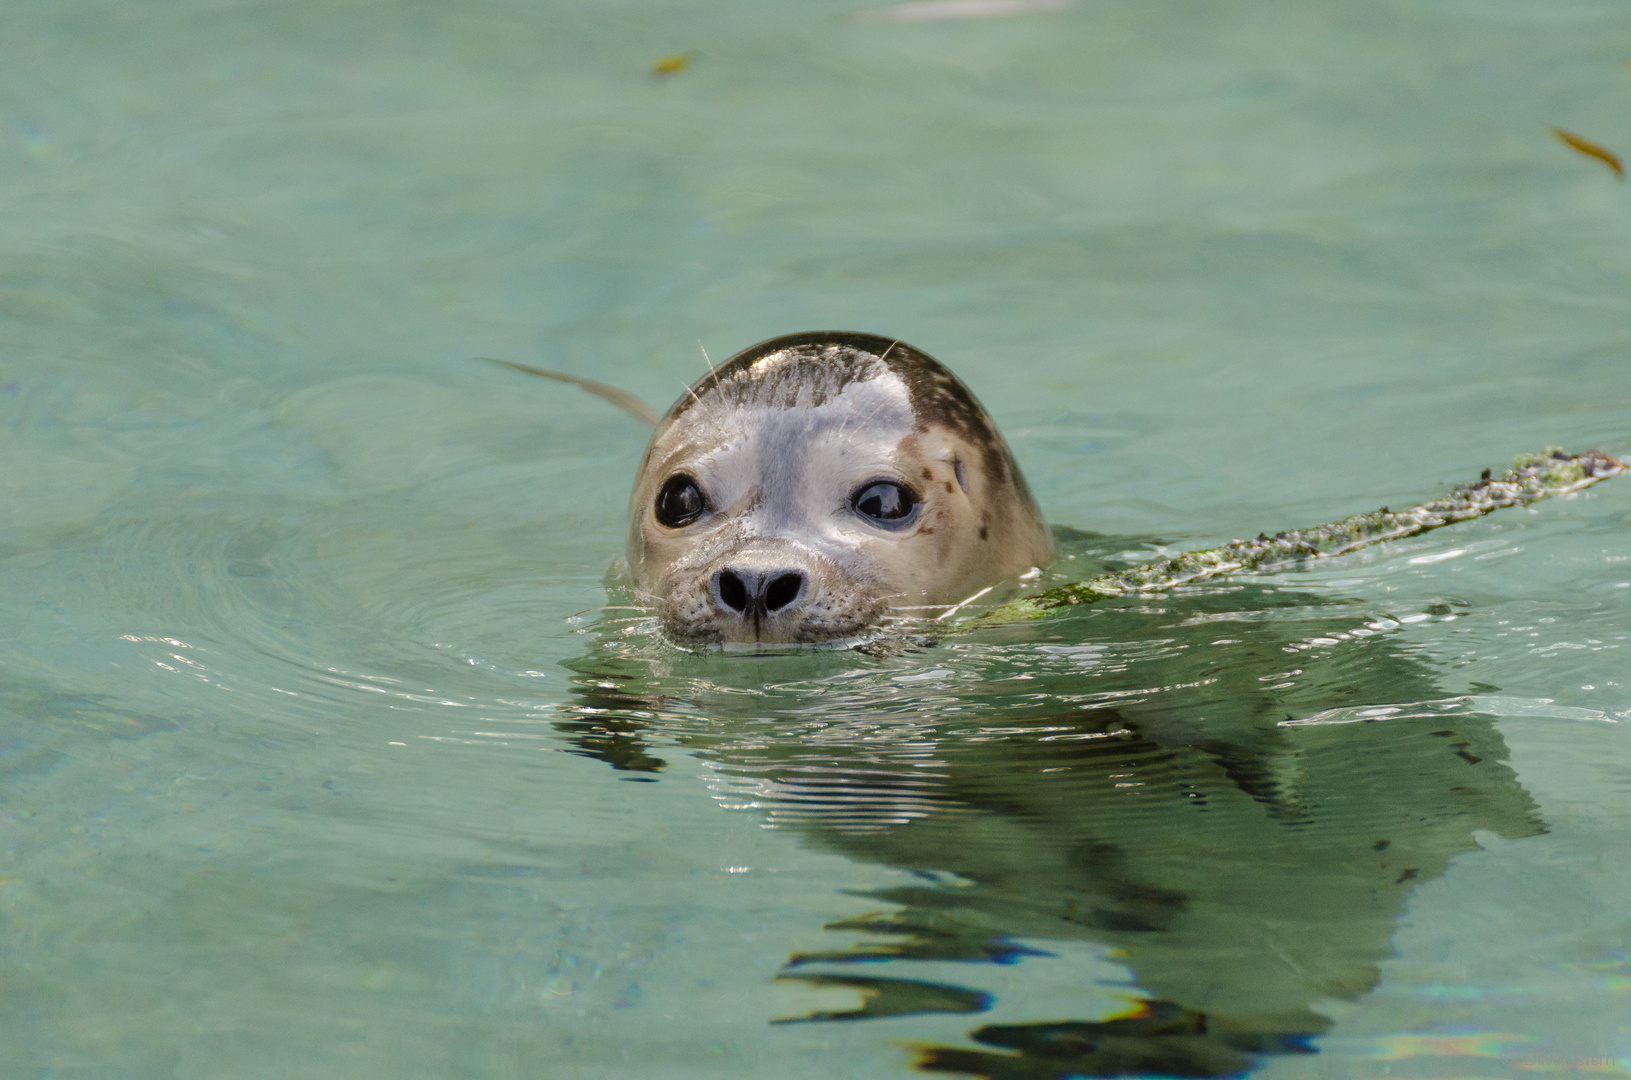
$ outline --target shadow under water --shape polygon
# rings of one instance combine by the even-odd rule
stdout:
[[[650,779],[664,765],[652,741],[682,746],[713,763],[726,801],[755,809],[821,847],[918,874],[922,884],[868,893],[888,910],[828,926],[858,945],[790,955],[780,978],[860,991],[860,1007],[782,1021],[840,1022],[917,1013],[979,1013],[992,1005],[986,992],[886,974],[893,963],[925,960],[1008,965],[1068,939],[1110,947],[1136,980],[1134,1010],[1108,1019],[1040,1016],[1033,1022],[974,1027],[971,1046],[920,1047],[920,1070],[1010,1080],[1116,1075],[1225,1076],[1249,1072],[1263,1055],[1314,1053],[1310,1040],[1331,1027],[1320,1003],[1354,1000],[1376,985],[1396,919],[1412,889],[1476,844],[1476,829],[1514,839],[1542,831],[1532,802],[1516,780],[1494,721],[1447,697],[1434,671],[1402,640],[1397,619],[1364,604],[1253,584],[1171,594],[869,657],[854,653],[793,657],[691,656],[606,629],[576,668],[579,705],[557,725],[584,752],[633,778]]]

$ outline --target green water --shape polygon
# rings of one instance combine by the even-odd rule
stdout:
[[[1631,1073],[1631,479],[1326,564],[925,647],[757,660],[678,653],[605,604],[643,429],[591,397],[468,359],[493,355],[605,379],[665,406],[714,359],[779,332],[838,327],[901,336],[958,370],[999,420],[1052,522],[1081,529],[1058,573],[1414,502],[1545,444],[1631,454],[1631,193],[1607,168],[1554,139],[1553,124],[1631,153],[1631,10],[1610,0],[1092,1],[1001,17],[899,21],[841,4],[13,2],[0,21],[0,1077],[907,1077],[918,1067],[1021,1080],[1101,1073],[1522,1078],[1544,1070]],[[1109,1021],[1144,998],[1165,1022]]]

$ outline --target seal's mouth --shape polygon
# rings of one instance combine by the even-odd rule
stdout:
[[[712,589],[678,587],[666,596],[642,596],[644,610],[655,616],[658,627],[671,643],[688,650],[754,655],[865,648],[900,639],[939,638],[954,625],[974,618],[1008,593],[995,585],[983,588],[954,603],[900,604],[901,595],[878,596],[863,588],[834,591],[804,583],[800,587],[799,604],[774,605],[732,594],[727,583],[723,602],[719,580],[730,575],[714,574]],[[757,596],[773,592],[761,584]],[[743,591],[755,588],[750,580]]]
[[[759,652],[774,650],[840,649],[851,647],[884,630],[884,612],[864,612],[870,616],[830,619],[818,617],[721,617],[709,612],[697,613],[691,604],[677,612],[670,603],[656,607],[663,633],[683,647],[717,647],[726,652]]]
[[[843,651],[865,647],[876,642],[876,635],[856,635],[819,641],[779,643],[721,641],[711,647],[726,654],[774,656],[826,651]]]

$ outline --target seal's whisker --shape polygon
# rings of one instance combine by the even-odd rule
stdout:
[[[882,402],[870,413],[867,416],[857,428],[855,433],[849,437],[852,440],[859,435],[860,430],[864,429],[869,422],[888,404],[887,400]],[[840,430],[838,434],[842,434],[848,422],[848,418],[846,418],[845,424],[841,426]]]
[[[960,602],[952,606],[941,615],[936,617],[936,621],[941,621],[953,615],[958,611],[973,603],[993,590],[996,585],[991,585],[982,589]]]
[[[837,431],[833,434],[832,438],[837,439],[841,437],[848,428],[850,420],[853,418],[853,413],[845,416]]]

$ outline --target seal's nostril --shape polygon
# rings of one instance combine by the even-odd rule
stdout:
[[[769,612],[775,612],[789,605],[798,597],[803,585],[803,576],[798,573],[785,573],[771,581],[765,591],[764,599],[765,609]]]
[[[718,596],[726,606],[739,613],[744,612],[748,604],[748,590],[743,581],[734,573],[728,570],[720,573],[718,580]]]

